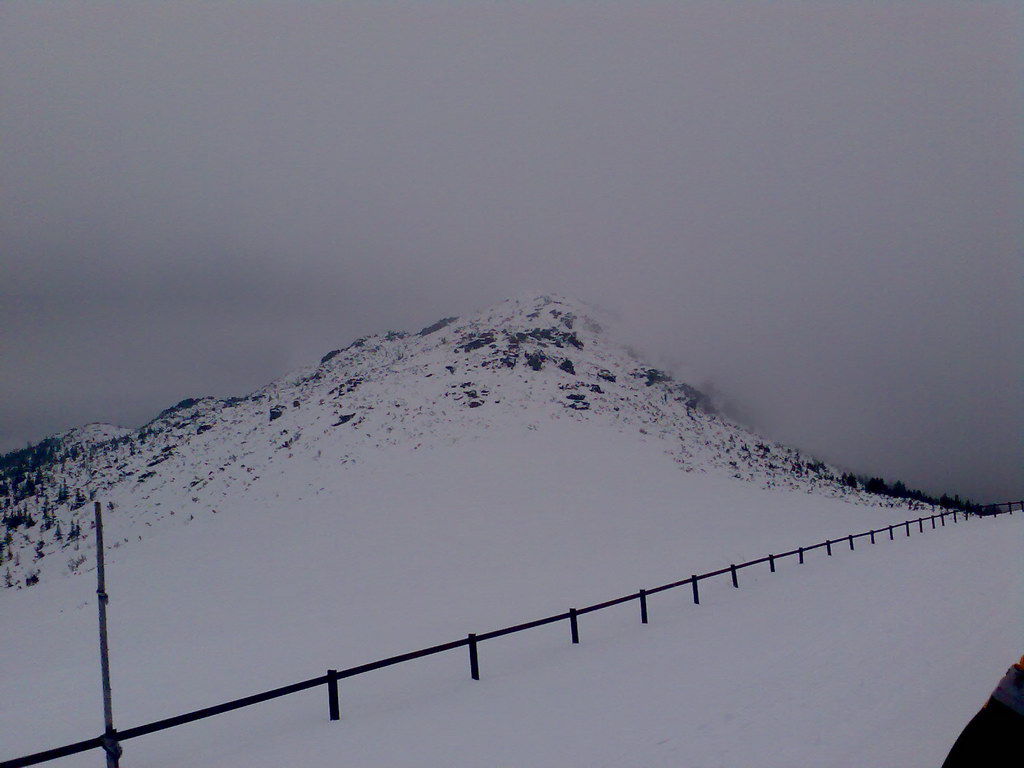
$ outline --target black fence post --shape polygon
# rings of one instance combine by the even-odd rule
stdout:
[[[735,564],[731,564],[730,567],[732,581],[734,588],[738,588],[737,570]]]
[[[875,544],[875,530],[872,529],[870,532],[870,542],[871,544]]]
[[[931,515],[931,528],[934,530],[936,528],[935,519],[935,515]]]
[[[94,505],[97,569],[97,595],[99,630],[99,645],[105,728],[102,745],[105,752],[107,768],[119,768],[119,761],[122,751],[117,739],[113,723],[111,686],[110,681],[106,608],[109,598],[105,588],[104,547],[101,502],[95,500]]]
[[[829,540],[826,540],[826,548],[827,554],[828,556],[832,556],[831,542],[830,538]]]
[[[693,600],[695,605],[699,605],[700,603],[698,583],[698,579],[696,575],[691,575],[691,581],[693,596]]]
[[[804,549],[801,545],[798,550],[799,560],[799,564],[804,564]]]
[[[329,710],[329,718],[332,722],[340,720],[340,715],[337,670],[332,669],[328,671],[328,679],[327,684],[328,688]]]
[[[770,570],[772,573],[776,572],[775,561],[774,555],[771,554],[768,556],[769,560]]]
[[[919,518],[918,522],[919,524],[919,532],[923,533],[924,528],[923,527],[923,518]]]
[[[942,528],[943,526],[944,528],[946,524],[945,521],[946,513],[941,513],[939,516]]]
[[[646,590],[642,589],[639,592],[639,597],[641,613],[641,621],[644,625],[648,623],[648,614],[646,594]]]
[[[470,659],[471,679],[480,680],[478,659],[477,640],[476,635],[471,632],[468,636],[469,657]]]
[[[957,515],[957,511],[955,510],[953,510],[953,519],[954,523],[957,523],[958,522]]]
[[[906,521],[905,524],[906,532],[906,534],[909,538],[910,534],[910,521]]]
[[[892,524],[888,526],[888,531],[890,540],[894,540],[893,528]]]
[[[849,544],[851,551],[855,550],[854,543],[854,539],[852,534],[848,536]]]
[[[570,608],[569,614],[571,629],[571,640],[573,644],[579,644],[579,637],[577,615],[577,610],[574,608]]]

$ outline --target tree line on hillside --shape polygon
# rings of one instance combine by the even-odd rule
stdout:
[[[869,493],[880,495],[902,500],[912,500],[942,508],[967,512],[975,512],[982,506],[967,499],[963,499],[958,495],[950,496],[944,493],[939,497],[932,496],[916,489],[909,489],[903,482],[898,480],[890,485],[881,477],[868,477],[845,473],[842,477],[842,482],[847,486],[853,489],[859,489]]]

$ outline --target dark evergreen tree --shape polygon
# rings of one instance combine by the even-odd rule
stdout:
[[[869,479],[865,485],[865,490],[870,493],[881,494],[886,494],[889,492],[889,488],[883,479],[879,477],[873,477]]]

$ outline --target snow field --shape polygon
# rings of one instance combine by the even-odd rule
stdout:
[[[567,622],[485,642],[480,647],[482,681],[470,681],[465,648],[341,682],[342,723],[328,723],[325,690],[315,690],[126,742],[125,768],[193,765],[258,768],[287,765],[402,766],[652,766],[937,765],[956,734],[1021,650],[1020,515],[960,524],[876,544],[838,545],[831,559],[818,549],[799,567],[794,558],[740,572],[739,591],[724,576],[701,584],[702,606],[693,606],[689,586],[649,597],[651,625],[641,626],[635,602],[580,618],[581,646],[570,646]],[[397,450],[343,469],[315,461],[275,481],[271,497],[239,496],[218,512],[110,553],[108,573],[115,719],[124,728],[387,656],[564,611],[723,566],[906,519],[902,511],[861,507],[811,494],[762,490],[715,475],[682,472],[654,445],[596,425],[554,423],[541,429],[497,433],[427,451]],[[0,760],[97,735],[101,722],[92,573],[2,595]],[[95,765],[95,751],[53,763],[57,766]]]

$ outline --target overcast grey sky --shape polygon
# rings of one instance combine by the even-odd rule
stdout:
[[[1022,10],[1013,2],[540,2],[190,3],[8,2],[0,4],[0,451],[91,420],[137,426],[185,396],[243,394],[363,334],[419,326],[529,290],[560,292],[619,310],[638,349],[716,391],[763,432],[859,471],[986,500],[1022,497],[1024,410],[1022,245]]]

